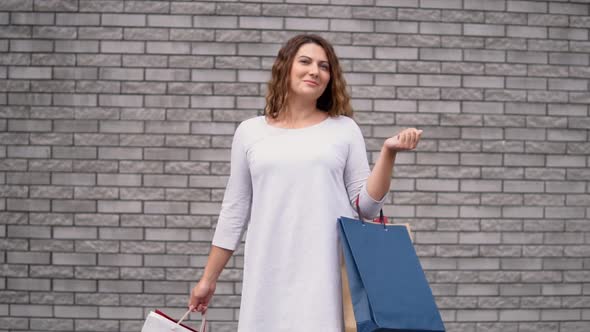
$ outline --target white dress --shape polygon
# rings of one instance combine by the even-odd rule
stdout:
[[[322,332],[339,332],[343,331],[337,217],[356,215],[353,204],[359,194],[361,214],[369,218],[377,215],[385,199],[376,202],[366,192],[366,181],[370,172],[363,138],[359,127],[352,119],[342,116],[327,119],[317,124],[299,129],[288,129],[271,126],[262,115],[245,121],[238,126],[233,139],[231,157],[231,171],[212,245],[234,251],[239,244],[243,231],[247,227],[242,295],[238,331],[245,332],[315,331]]]

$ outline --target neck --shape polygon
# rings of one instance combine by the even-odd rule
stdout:
[[[296,100],[289,100],[286,108],[284,112],[282,112],[282,119],[290,123],[295,123],[309,119],[311,117],[313,117],[318,110],[316,106],[316,100],[303,100],[299,98],[293,98]]]

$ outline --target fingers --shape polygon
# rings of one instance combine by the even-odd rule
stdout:
[[[194,304],[192,300],[191,298],[191,302],[188,307],[192,312],[199,312],[204,313],[207,309],[208,308],[206,304],[198,300],[194,301],[195,302]]]
[[[416,148],[420,139],[421,135],[424,131],[413,128],[408,128],[401,132],[396,136],[400,144],[399,148],[402,150],[412,150]]]

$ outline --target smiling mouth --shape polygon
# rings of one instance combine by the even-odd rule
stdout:
[[[318,86],[319,84],[317,82],[306,80],[303,81],[311,85]]]

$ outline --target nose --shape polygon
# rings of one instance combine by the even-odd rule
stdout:
[[[310,67],[309,74],[315,77],[317,77],[319,72],[319,69],[317,64],[312,64]]]

